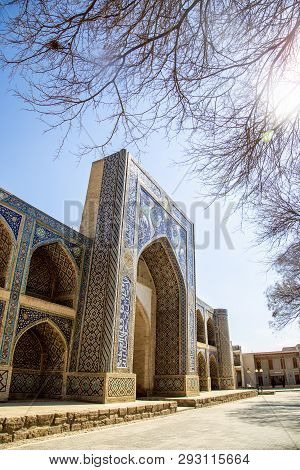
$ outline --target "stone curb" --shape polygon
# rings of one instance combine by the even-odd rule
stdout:
[[[194,398],[184,399],[176,398],[177,405],[181,407],[191,407],[198,408],[212,406],[220,404],[239,400],[243,399],[250,398],[257,396],[258,394],[256,390],[253,390],[245,392],[239,393],[239,392],[231,394],[204,398]]]
[[[41,414],[17,417],[0,418],[0,444],[50,435],[57,434],[69,431],[76,431],[117,424],[160,416],[168,415],[177,411],[177,404],[175,401],[162,403],[139,405],[128,407],[116,407],[94,410],[66,412],[67,413],[57,413]]]

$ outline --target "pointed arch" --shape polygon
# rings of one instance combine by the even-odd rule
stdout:
[[[200,310],[198,308],[196,311],[197,329],[197,342],[206,343],[205,330],[205,325],[203,317]]]
[[[66,340],[55,324],[48,319],[44,319],[33,324],[28,327],[20,334],[15,343],[12,361],[12,378],[10,392],[10,398],[27,398],[35,397],[60,398],[63,394],[63,376],[66,370],[67,358],[68,350]]]
[[[77,268],[69,252],[61,241],[55,241],[38,246],[33,252],[31,258],[26,288],[26,294],[44,300],[73,308],[75,307],[78,287],[78,275]]]
[[[0,217],[0,288],[8,288],[8,282],[12,255],[14,244],[14,240],[10,229],[5,221]]]
[[[214,390],[218,390],[219,388],[219,378],[217,361],[214,355],[211,355],[209,361],[209,366],[211,382],[211,389]]]
[[[154,383],[155,389],[155,381],[153,376],[180,375],[185,365],[184,360],[180,354],[185,352],[181,346],[184,341],[186,314],[186,291],[184,280],[178,264],[177,258],[171,245],[166,237],[159,237],[147,244],[141,253],[139,259],[142,259],[151,278],[148,286],[152,291],[155,301],[155,311],[154,318],[151,318],[150,334],[152,339],[153,365],[151,369],[153,375],[149,378],[148,383]],[[135,336],[140,333],[136,329]],[[133,351],[135,356],[137,351]]]
[[[214,323],[212,318],[209,318],[207,321],[207,336],[208,344],[212,346],[216,346],[216,341],[215,328]]]
[[[208,376],[207,365],[206,360],[204,354],[200,351],[198,354],[198,371],[199,379],[200,391],[208,390],[207,382]]]

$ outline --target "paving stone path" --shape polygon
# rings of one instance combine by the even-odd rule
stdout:
[[[22,449],[83,450],[88,449],[92,450],[117,449],[121,450],[138,449],[234,449],[300,449],[300,392],[293,392],[275,393],[275,395],[264,395],[235,402],[227,403],[208,408],[190,409],[165,417],[104,428],[57,437],[51,437],[39,439],[23,444],[10,444],[9,448]]]

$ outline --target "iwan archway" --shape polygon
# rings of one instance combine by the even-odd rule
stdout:
[[[158,393],[168,393],[172,388],[173,382],[180,381],[181,365],[180,353],[181,349],[180,338],[182,337],[180,320],[184,314],[183,308],[185,307],[186,297],[185,289],[175,257],[172,253],[172,248],[166,238],[161,238],[154,241],[144,249],[139,258],[138,267],[136,301],[133,364],[133,371],[137,377],[137,396]],[[167,378],[169,390],[161,390],[159,378]]]

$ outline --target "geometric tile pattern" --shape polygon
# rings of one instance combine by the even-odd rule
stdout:
[[[38,397],[39,392],[40,388],[40,373],[26,372],[18,371],[13,373],[10,386],[10,396],[14,394],[22,394],[23,398],[32,397]]]
[[[0,370],[0,392],[5,392],[6,390],[7,381],[8,377],[8,371],[6,370]]]
[[[0,300],[0,332],[1,330],[2,322],[4,314],[5,306],[5,301],[1,300]]]
[[[13,367],[19,369],[25,369],[49,371],[49,370],[54,371],[63,370],[65,361],[65,347],[59,334],[48,322],[43,322],[33,326],[22,335],[17,342],[13,359]]]
[[[27,217],[25,220],[17,256],[16,264],[11,287],[11,291],[14,293],[10,297],[7,310],[6,322],[4,326],[4,330],[0,354],[0,362],[4,364],[8,364],[10,360],[10,354],[14,332],[15,323],[17,318],[19,306],[19,297],[21,292],[24,275],[26,268],[26,264],[32,232],[34,225],[34,221],[31,217]]]
[[[22,220],[22,216],[19,214],[4,206],[0,205],[0,216],[2,216],[8,224],[12,231],[16,240],[17,240],[20,226]]]
[[[15,348],[13,360],[13,368],[21,369],[40,370],[42,362],[42,347],[40,342],[37,336],[32,329],[31,329],[23,334],[18,341]]]
[[[42,351],[43,355],[42,360],[42,371],[59,371],[64,369],[65,363],[65,346],[61,338],[57,332],[47,322],[43,322],[36,325],[32,327],[32,329],[39,340],[42,347]]]
[[[104,377],[77,376],[67,376],[67,395],[74,396],[96,396],[100,397],[103,396],[104,382]]]
[[[97,219],[92,262],[82,335],[79,371],[94,372],[111,370],[112,357],[116,300],[115,296],[118,280],[118,262],[120,246],[119,242],[120,238],[122,209],[125,180],[125,172],[127,159],[124,151],[106,158],[105,162],[102,180],[100,201]]]
[[[188,391],[192,391],[194,392],[199,390],[199,379],[195,377],[188,377],[187,380],[187,389]]]
[[[118,347],[117,368],[127,368],[128,345],[129,327],[130,308],[131,302],[131,282],[128,277],[124,277],[122,281],[121,301],[120,316],[119,332],[118,337]]]
[[[190,365],[189,370],[193,372],[195,371],[196,363],[195,365],[196,360],[195,355],[195,351],[197,346],[196,344],[196,340],[195,315],[195,311],[192,309],[190,309],[189,322],[189,326],[190,346]]]
[[[67,246],[68,250],[73,256],[75,260],[77,265],[80,267],[82,259],[82,250],[80,245],[71,242],[67,240],[62,239],[61,235],[53,232],[48,229],[40,224],[36,224],[33,241],[32,244],[32,248],[39,244],[43,243],[52,242],[58,240]]]
[[[0,287],[5,288],[7,274],[9,259],[10,261],[10,256],[12,248],[12,244],[11,237],[8,231],[0,219]]]
[[[207,378],[208,380],[208,374],[207,365],[204,354],[201,352],[199,352],[198,357],[198,367],[199,383],[200,391],[203,390],[208,390],[208,383]]]
[[[65,347],[60,336],[56,330],[46,322],[44,322],[33,326],[22,335],[17,342],[13,359],[12,383],[10,393],[21,393],[42,397],[62,395],[62,373],[52,373],[59,371],[64,371],[66,355]]]
[[[40,377],[40,382],[39,397],[44,398],[58,397],[58,396],[62,395],[63,379],[63,374],[55,373],[56,374],[51,373],[48,374],[41,374]]]
[[[17,371],[12,374],[12,379],[10,387],[10,394],[13,399],[15,394],[21,394],[23,398],[59,398],[62,394],[63,377],[62,374],[50,374],[34,373],[19,371]]]
[[[216,329],[216,343],[218,350],[218,361],[219,365],[218,370],[219,374],[220,386],[224,389],[230,389],[234,388],[234,382],[232,370],[232,359],[229,335],[228,318],[226,310],[214,310],[219,313],[214,315],[217,328]]]
[[[199,377],[200,379],[207,378],[207,367],[205,358],[202,352],[199,352],[198,357],[198,371]]]
[[[161,392],[161,393],[165,392],[176,391],[184,391],[184,381],[183,377],[165,377],[167,378],[156,377],[154,386],[156,392]]]
[[[134,378],[124,377],[109,377],[108,382],[108,396],[111,397],[122,397],[131,396],[135,395],[135,380]]]
[[[65,338],[68,344],[69,344],[71,336],[73,320],[61,316],[49,314],[48,313],[35,310],[29,308],[21,307],[20,310],[18,320],[16,335],[18,335],[22,330],[30,325],[40,321],[48,319],[52,321],[58,328],[61,332]]]
[[[84,316],[86,301],[86,296],[89,277],[90,263],[92,251],[92,242],[90,239],[89,242],[85,248],[81,277],[79,293],[77,305],[77,310],[76,317],[74,323],[74,327],[72,348],[69,367],[69,371],[77,371],[79,362],[80,354],[81,334],[83,330],[84,326]]]

